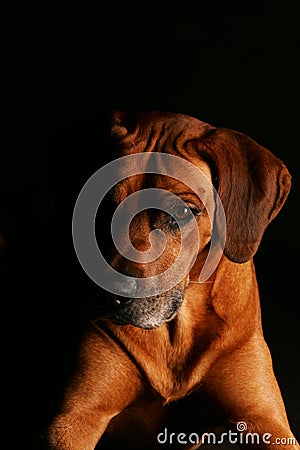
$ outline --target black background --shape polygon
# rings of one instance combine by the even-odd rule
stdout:
[[[292,428],[299,438],[300,419],[299,358],[299,293],[297,287],[300,276],[298,223],[299,187],[299,43],[295,11],[288,2],[278,5],[271,1],[199,2],[126,4],[99,5],[97,11],[81,7],[25,6],[10,12],[5,43],[8,58],[4,68],[7,76],[2,88],[8,100],[4,107],[4,133],[7,137],[1,151],[1,180],[0,228],[3,236],[1,275],[4,338],[2,342],[4,375],[8,378],[2,389],[9,399],[5,408],[8,423],[4,430],[10,442],[5,448],[40,449],[40,435],[54,412],[69,369],[89,301],[97,300],[98,290],[79,267],[72,245],[71,230],[72,209],[79,191],[85,181],[106,160],[105,141],[102,137],[107,111],[116,108],[128,110],[163,110],[190,114],[215,125],[233,128],[249,135],[268,148],[286,163],[293,177],[292,191],[282,211],[267,230],[255,258],[261,297],[264,332],[272,353],[275,371],[282,391]]]

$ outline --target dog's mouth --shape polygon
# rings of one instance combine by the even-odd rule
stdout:
[[[177,286],[162,294],[154,296],[142,298],[137,298],[121,297],[113,295],[107,298],[106,305],[101,314],[101,316],[109,319],[113,322],[120,325],[132,325],[144,329],[153,329],[158,327],[164,323],[172,320],[176,315],[183,301],[184,295],[184,291],[183,287]]]

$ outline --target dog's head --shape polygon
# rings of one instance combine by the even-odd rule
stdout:
[[[243,263],[252,258],[258,247],[265,229],[281,208],[290,190],[290,175],[284,164],[269,151],[245,135],[228,129],[220,129],[183,114],[155,112],[143,113],[132,113],[116,112],[113,116],[112,134],[118,157],[142,153],[170,154],[188,161],[205,175],[198,180],[200,196],[195,193],[195,177],[191,171],[191,183],[185,175],[184,182],[174,176],[174,170],[153,172],[137,167],[136,173],[116,184],[109,194],[109,204],[117,209],[131,195],[145,189],[156,189],[151,191],[156,198],[153,206],[147,209],[139,208],[137,201],[130,204],[132,221],[127,229],[133,258],[127,251],[125,256],[112,245],[107,255],[108,262],[117,271],[132,278],[118,286],[119,295],[112,294],[107,296],[105,315],[120,324],[130,324],[147,329],[155,328],[174,317],[183,301],[185,290],[189,283],[189,270],[184,273],[177,283],[170,288],[156,295],[136,296],[136,278],[142,278],[152,280],[173,265],[179,257],[183,259],[186,267],[203,267],[211,241],[212,232],[221,227],[219,209],[216,199],[216,191],[226,218],[226,242],[224,248],[224,256],[236,263]],[[119,225],[118,233],[121,242],[126,229]],[[196,224],[200,239],[195,243],[193,231]],[[186,236],[182,247],[182,231]],[[157,248],[164,248],[158,253]],[[148,259],[143,258],[147,252]]]

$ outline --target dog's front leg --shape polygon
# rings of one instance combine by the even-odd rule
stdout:
[[[106,429],[112,417],[112,415],[108,412],[102,413],[99,411],[94,413],[88,410],[74,411],[61,412],[54,420],[49,430],[48,437],[48,441],[49,449],[58,450],[93,450]]]
[[[93,450],[105,431],[111,419],[122,411],[137,398],[143,389],[143,384],[137,369],[124,350],[109,336],[102,330],[96,327],[89,330],[83,340],[79,360],[78,367],[66,391],[65,398],[59,413],[54,419],[47,434],[47,445],[52,450]]]
[[[209,393],[219,405],[232,425],[230,429],[234,434],[238,444],[268,450],[283,449],[300,450],[300,447],[290,429],[282,397],[273,372],[271,357],[262,335],[258,331],[243,347],[219,359],[212,368],[205,382],[206,388]]]

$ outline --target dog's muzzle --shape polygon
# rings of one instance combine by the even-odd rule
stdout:
[[[172,320],[178,311],[183,301],[184,295],[184,288],[177,286],[162,294],[154,296],[141,298],[124,297],[117,295],[109,295],[106,300],[106,305],[101,314],[102,316],[111,320],[121,325],[126,325],[130,324],[145,329],[150,329],[157,328],[165,322]],[[127,289],[131,289],[129,285]]]

